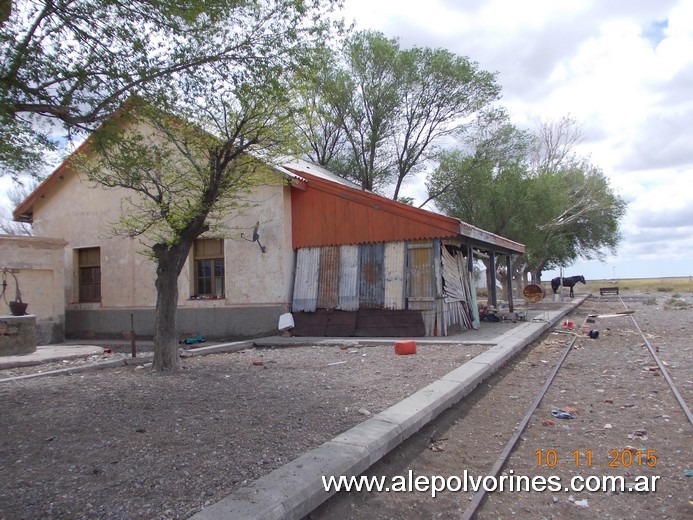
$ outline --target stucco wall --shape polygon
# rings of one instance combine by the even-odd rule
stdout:
[[[133,196],[131,192],[121,189],[106,189],[93,185],[72,171],[66,171],[46,197],[37,201],[34,206],[34,229],[37,234],[61,239],[69,243],[64,252],[64,281],[63,294],[67,316],[66,330],[69,336],[84,334],[111,334],[120,327],[120,314],[153,309],[156,303],[155,264],[145,253],[148,249],[142,237],[131,238],[114,236],[113,229],[127,203],[123,199]],[[263,332],[276,331],[278,316],[288,309],[291,291],[293,260],[290,219],[290,187],[279,183],[258,187],[253,196],[254,205],[245,209],[243,215],[228,215],[220,227],[224,235],[225,273],[225,298],[218,300],[193,300],[193,265],[189,259],[179,278],[179,316],[204,314],[215,308],[213,315],[223,319],[225,326],[215,325],[215,335],[255,336]],[[101,276],[101,302],[79,303],[77,249],[100,246]],[[240,233],[252,238],[254,224],[259,221],[259,240],[267,252],[262,253],[258,244],[241,238]],[[150,335],[148,318],[139,334]],[[256,314],[258,319],[249,319],[248,312]],[[186,325],[182,322],[178,330],[183,331]]]
[[[52,238],[0,235],[0,268],[5,267],[9,268],[18,280],[23,302],[28,303],[27,313],[36,315],[37,335],[37,344],[43,344],[63,341],[65,318],[65,303],[62,290],[65,273],[63,262],[63,254],[66,244],[64,240]],[[8,285],[6,297],[8,301],[15,299],[15,284],[12,276],[7,276]],[[9,309],[3,300],[0,304],[0,314],[9,314]]]
[[[261,337],[277,333],[278,318],[282,313],[287,312],[286,306],[264,306],[242,307],[221,306],[204,308],[179,308],[177,317],[178,323],[177,329],[181,339],[201,335],[208,339],[231,341],[244,338]],[[132,324],[137,338],[144,339],[152,339],[155,317],[153,308],[120,309],[66,310],[66,319],[69,338],[97,339],[106,338],[126,339]]]

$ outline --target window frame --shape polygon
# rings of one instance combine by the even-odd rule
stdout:
[[[193,262],[192,283],[192,287],[193,299],[223,299],[226,297],[225,288],[225,266],[224,243],[223,239],[197,239],[193,245],[193,253],[192,258]]]
[[[77,294],[79,303],[96,303],[101,302],[102,298],[101,285],[101,247],[77,248],[77,279],[78,287]]]

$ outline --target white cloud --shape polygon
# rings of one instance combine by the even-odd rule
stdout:
[[[604,170],[614,188],[630,205],[621,225],[624,238],[617,255],[607,260],[633,276],[646,276],[656,263],[646,260],[661,254],[672,260],[656,270],[688,275],[690,270],[683,258],[690,258],[693,251],[693,211],[693,132],[693,98],[693,3],[689,0],[609,0],[576,0],[570,3],[545,0],[479,0],[464,3],[453,0],[410,2],[346,0],[347,9],[357,20],[359,28],[381,29],[389,37],[399,37],[403,45],[445,47],[478,63],[482,69],[497,72],[503,95],[502,101],[518,126],[529,126],[539,121],[570,114],[584,123],[585,139],[578,151]],[[410,186],[409,193],[421,198],[421,183]],[[595,263],[594,269],[603,273],[605,264]]]

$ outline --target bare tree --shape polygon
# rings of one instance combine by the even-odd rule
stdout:
[[[536,171],[547,170],[556,170],[568,161],[574,158],[575,148],[584,138],[583,124],[578,122],[572,115],[568,114],[558,119],[539,122],[537,130],[537,146],[533,151],[531,159],[532,165]]]
[[[11,235],[24,235],[29,236],[33,235],[32,225],[25,222],[17,222],[13,220],[12,210],[5,208],[0,208],[0,232]],[[13,209],[15,208],[29,196],[38,185],[38,181],[33,179],[22,184],[18,184],[7,193],[7,197],[11,204]]]

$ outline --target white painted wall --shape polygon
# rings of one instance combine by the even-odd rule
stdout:
[[[64,297],[67,309],[105,309],[154,307],[156,299],[154,262],[142,253],[147,250],[142,237],[126,238],[113,236],[112,230],[126,204],[122,204],[123,198],[133,196],[129,190],[104,188],[92,184],[72,171],[67,171],[43,199],[38,200],[33,207],[35,235],[62,239],[67,242],[64,255],[65,273]],[[192,267],[190,262],[185,266],[179,279],[179,306],[193,308],[278,305],[290,302],[293,264],[293,252],[291,247],[290,188],[282,183],[272,186],[260,186],[252,196],[257,206],[245,210],[245,215],[229,215],[224,221],[227,234],[225,241],[225,300],[189,300],[192,289]],[[101,303],[78,303],[77,265],[76,250],[81,247],[101,247],[102,299]],[[266,253],[261,252],[258,244],[240,239],[241,229],[247,238],[252,236],[252,228],[258,220],[260,241],[266,248]]]
[[[65,320],[65,305],[61,290],[64,278],[64,271],[62,262],[65,243],[59,240],[35,237],[0,235],[0,268],[7,267],[16,277],[20,287],[22,301],[28,304],[27,313],[36,315],[39,343],[45,343],[61,339]],[[7,287],[5,296],[8,302],[16,298],[16,287],[13,275],[7,275]],[[0,305],[0,315],[9,314],[9,307],[1,300]]]

